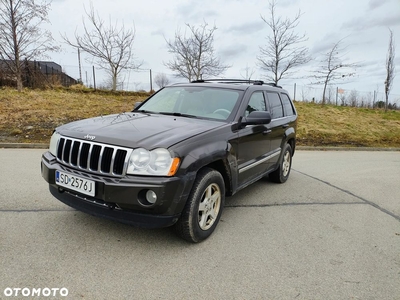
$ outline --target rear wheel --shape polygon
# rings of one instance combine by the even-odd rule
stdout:
[[[210,236],[216,227],[221,216],[224,204],[225,196],[225,188],[223,178],[219,172],[209,168],[205,168],[200,170],[193,185],[192,190],[190,194],[185,207],[179,220],[175,225],[175,229],[178,235],[184,239],[191,242],[199,242]]]
[[[279,168],[269,174],[269,178],[274,182],[278,183],[282,183],[286,182],[289,176],[291,168],[292,160],[292,149],[290,145],[286,143],[283,150],[283,154],[279,163]]]

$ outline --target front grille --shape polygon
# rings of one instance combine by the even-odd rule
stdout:
[[[104,175],[118,176],[123,177],[126,173],[127,165],[132,149],[125,148],[91,142],[78,140],[77,139],[60,137],[57,151],[57,160],[63,164],[82,170]]]

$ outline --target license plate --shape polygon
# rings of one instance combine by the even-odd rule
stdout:
[[[58,185],[81,193],[87,195],[94,197],[95,193],[95,182],[91,180],[85,179],[78,176],[62,172],[57,170],[56,173],[56,184]]]

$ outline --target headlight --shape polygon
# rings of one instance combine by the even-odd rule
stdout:
[[[150,151],[143,148],[138,148],[133,151],[130,157],[127,172],[128,174],[139,175],[148,175],[169,176],[173,176],[176,172],[178,168],[179,162],[179,158],[172,158],[169,151],[163,148],[158,148],[154,150]]]
[[[58,142],[60,138],[60,134],[58,132],[54,132],[51,138],[50,143],[49,149],[50,153],[51,153],[55,156],[57,156],[57,148]]]

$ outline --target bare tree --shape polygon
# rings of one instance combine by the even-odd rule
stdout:
[[[78,48],[84,51],[95,58],[95,64],[109,73],[112,80],[112,90],[116,91],[118,77],[122,70],[133,69],[138,69],[142,63],[135,63],[133,55],[133,45],[135,37],[135,28],[125,28],[124,24],[120,25],[116,22],[112,25],[111,20],[106,24],[95,11],[91,2],[90,7],[90,11],[85,11],[89,24],[88,26],[83,18],[84,33],[81,35],[75,33],[75,42],[63,35],[64,41],[73,47]]]
[[[324,59],[321,61],[321,65],[318,70],[314,72],[316,74],[312,77],[316,80],[312,84],[324,84],[322,99],[322,104],[326,104],[326,96],[327,86],[332,83],[344,78],[352,76],[356,73],[353,72],[357,65],[356,63],[343,63],[343,58],[345,54],[344,50],[341,46],[342,39],[334,44],[330,51],[329,51],[324,55]]]
[[[301,35],[295,33],[294,29],[298,26],[301,15],[300,10],[292,20],[288,18],[283,19],[276,16],[276,0],[271,0],[269,3],[270,19],[261,16],[262,19],[272,31],[272,35],[267,37],[267,44],[260,48],[260,54],[257,59],[261,68],[262,69],[267,72],[266,79],[273,81],[276,85],[283,78],[291,75],[291,69],[307,63],[311,60],[306,47],[298,45],[307,40],[305,34]]]
[[[218,76],[231,66],[222,64],[220,60],[215,56],[214,49],[214,34],[217,29],[215,25],[210,29],[206,29],[208,25],[205,21],[204,24],[197,27],[189,24],[185,24],[189,30],[189,37],[186,36],[186,32],[182,35],[179,28],[175,33],[175,40],[166,40],[168,48],[168,52],[173,54],[174,58],[170,61],[164,64],[171,70],[176,73],[176,77],[182,77],[188,79],[189,81],[202,79],[203,77],[214,76]]]
[[[349,100],[349,105],[353,107],[357,107],[358,106],[358,102],[359,94],[356,90],[352,90],[350,93],[349,98],[348,96]]]
[[[167,75],[163,73],[160,73],[155,76],[154,81],[155,83],[158,87],[160,89],[166,86],[170,83],[170,81],[167,76]]]
[[[394,77],[395,77],[395,66],[394,62],[395,58],[395,47],[393,37],[393,33],[391,29],[389,29],[390,33],[389,38],[389,43],[386,60],[386,69],[385,90],[385,111],[387,111],[388,107],[388,101],[390,90],[392,86]]]
[[[243,74],[240,72],[241,77],[246,80],[249,80],[250,81],[255,72],[256,71],[252,68],[250,68],[247,64],[246,67],[247,68],[241,69],[245,71],[245,74]]]
[[[18,91],[21,91],[23,87],[22,77],[24,60],[28,61],[34,59],[44,56],[46,52],[59,50],[58,46],[54,45],[54,41],[50,32],[41,28],[42,23],[48,23],[48,12],[50,8],[50,2],[43,1],[39,3],[32,0],[0,0],[0,57],[7,67],[9,72],[15,77]]]

